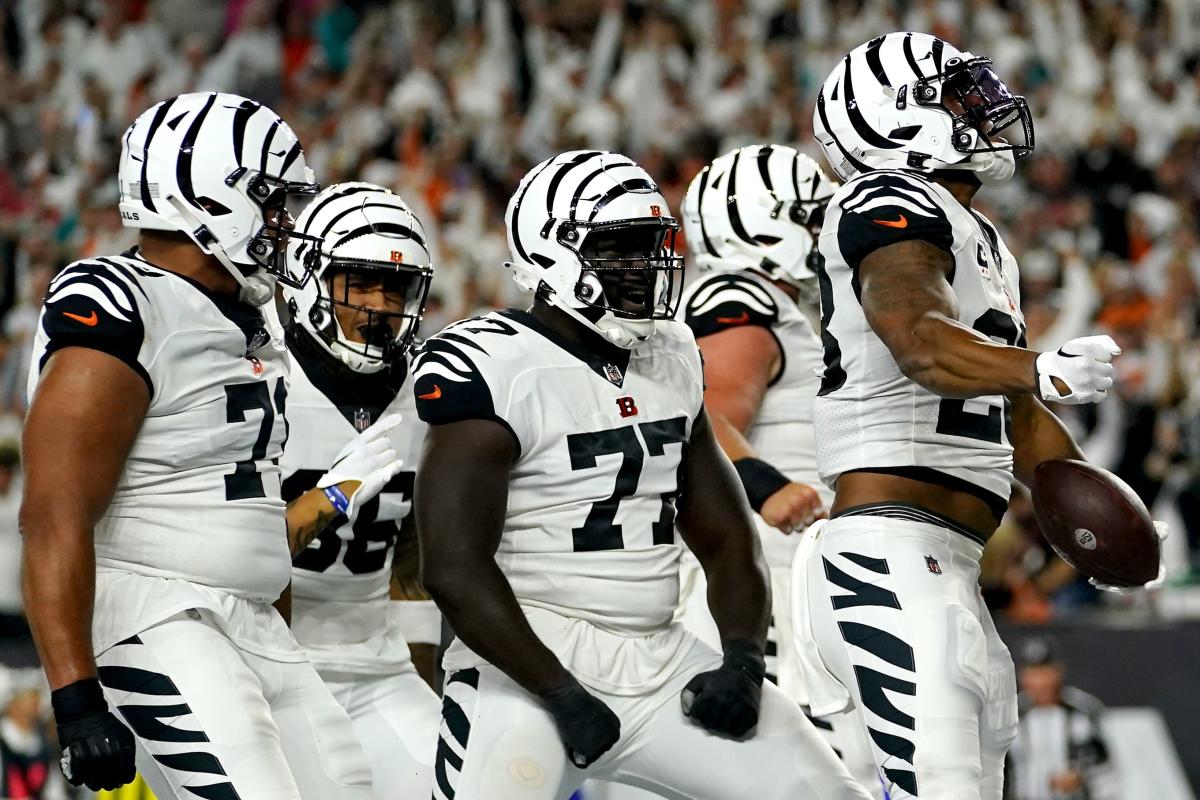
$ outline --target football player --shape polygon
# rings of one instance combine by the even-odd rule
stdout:
[[[297,219],[295,231],[303,235],[288,248],[292,275],[314,274],[302,287],[281,286],[290,318],[285,337],[292,365],[288,405],[289,436],[281,462],[294,559],[291,596],[292,630],[334,695],[350,715],[373,771],[377,796],[429,797],[440,707],[437,697],[415,669],[405,634],[416,635],[430,667],[440,632],[440,616],[427,596],[410,603],[389,601],[389,579],[394,571],[410,585],[416,572],[415,531],[410,514],[414,472],[425,427],[416,416],[412,392],[403,389],[409,373],[408,354],[416,334],[433,271],[422,225],[399,196],[382,187],[365,183],[339,183],[324,189]],[[414,606],[432,618],[424,622],[425,636],[403,628]],[[348,500],[339,488],[347,480],[362,484]]]
[[[682,319],[691,329],[704,356],[705,404],[715,436],[734,466],[753,509],[771,581],[772,615],[766,650],[767,677],[803,706],[808,705],[791,625],[789,571],[801,530],[825,514],[833,495],[817,474],[812,415],[823,351],[816,330],[819,311],[815,260],[820,257],[815,247],[828,201],[836,186],[812,159],[785,145],[746,146],[720,156],[693,178],[683,202],[683,225],[693,262],[705,275],[686,289],[682,302]],[[717,631],[708,610],[703,572],[694,559],[686,558],[682,574],[681,620],[707,643],[717,644]],[[873,759],[856,737],[840,738],[833,732],[834,718],[816,720],[857,779],[875,791]]]
[[[1033,124],[1025,99],[1010,92],[987,58],[974,56],[925,33],[892,33],[872,40],[844,56],[821,88],[816,105],[816,136],[843,184],[831,198],[818,244],[824,369],[814,408],[818,470],[836,492],[828,523],[803,537],[794,566],[793,608],[814,713],[853,705],[890,798],[1000,798],[1003,760],[1017,723],[1013,661],[997,635],[978,588],[979,557],[1007,504],[1014,476],[1028,486],[1035,465],[1049,458],[1083,458],[1072,438],[1042,401],[1076,404],[1102,401],[1113,382],[1112,358],[1120,351],[1107,335],[1078,338],[1043,354],[1025,348],[1016,261],[993,224],[971,204],[980,188],[1010,179],[1017,159],[1033,150]]]
[[[370,799],[370,772],[345,711],[336,703],[273,606],[292,575],[278,465],[285,438],[286,354],[259,307],[272,299],[276,280],[305,280],[286,276],[285,255],[294,201],[317,192],[298,141],[283,119],[257,102],[221,92],[183,94],[156,104],[136,119],[123,136],[119,169],[120,211],[125,225],[139,230],[138,246],[125,254],[75,262],[52,281],[36,335],[29,384],[32,400],[24,431],[26,479],[21,514],[25,603],[48,681],[68,780],[97,789],[121,786],[134,776],[134,761],[158,798]]]
[[[547,159],[525,176],[508,206],[506,217],[515,282],[537,295],[531,311],[510,309],[454,324],[424,344],[416,360],[414,389],[421,418],[431,424],[417,474],[416,497],[424,581],[457,635],[443,661],[447,673],[433,797],[548,800],[568,797],[587,775],[683,798],[866,798],[798,707],[763,677],[769,591],[749,509],[703,409],[700,356],[688,327],[673,320],[683,266],[673,251],[677,226],[659,189],[642,169],[623,155],[578,150]],[[723,654],[701,643],[672,618],[680,589],[677,527],[705,569]]]

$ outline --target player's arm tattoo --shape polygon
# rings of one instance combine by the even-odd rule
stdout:
[[[1035,396],[1027,394],[1010,397],[1012,428],[1011,439],[1014,449],[1014,477],[1027,487],[1031,487],[1035,468],[1044,461],[1054,459],[1087,459],[1064,424]]]
[[[948,279],[954,264],[948,252],[923,240],[910,240],[878,248],[863,259],[858,271],[861,304],[868,323],[887,348],[906,377],[930,391],[946,398],[970,398],[984,395],[1029,393],[1037,390],[1034,364],[1037,352],[996,342],[958,320],[957,300]]]
[[[290,551],[293,559],[305,550],[311,541],[329,526],[339,513],[332,505],[322,490],[314,489],[301,495],[289,503],[287,509],[287,533]]]

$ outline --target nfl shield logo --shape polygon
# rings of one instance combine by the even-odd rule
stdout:
[[[940,575],[943,573],[938,560],[931,555],[926,555],[925,559],[928,571],[935,575]]]
[[[360,408],[355,411],[354,420],[354,428],[360,433],[365,431],[371,424],[371,420],[369,412],[366,409]]]
[[[616,365],[610,364],[605,364],[605,375],[609,381],[616,385],[620,385],[624,379],[621,370]]]

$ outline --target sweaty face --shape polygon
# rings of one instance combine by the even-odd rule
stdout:
[[[403,315],[413,293],[415,280],[413,274],[405,272],[387,273],[370,270],[346,270],[337,272],[329,278],[328,285],[337,321],[346,338],[352,341],[382,348],[389,344],[400,331],[404,323]]]
[[[599,282],[603,295],[601,303],[614,310],[636,317],[649,317],[657,304],[658,272],[651,263],[661,259],[664,230],[656,227],[633,227],[609,231],[598,231],[588,236],[581,251],[582,256]]]

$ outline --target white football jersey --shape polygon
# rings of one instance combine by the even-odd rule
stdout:
[[[259,309],[215,294],[193,280],[153,266],[132,253],[72,263],[51,282],[34,342],[28,387],[32,398],[45,363],[58,349],[76,346],[97,349],[120,359],[145,380],[152,399],[110,504],[94,533],[97,568],[157,578],[180,579],[255,601],[274,602],[291,576],[278,462],[286,435],[287,362],[282,340],[273,336]]]
[[[872,251],[899,241],[922,240],[935,244],[954,257],[954,270],[948,278],[957,300],[960,322],[1002,343],[1024,345],[1024,320],[1019,306],[1018,265],[994,227],[981,213],[963,207],[945,188],[918,175],[893,169],[864,174],[842,185],[831,200],[818,244],[825,263],[820,275],[825,370],[815,405],[818,463],[822,478],[832,486],[841,474],[854,470],[891,471],[976,494],[1000,514],[1007,505],[1012,481],[1013,449],[1009,437],[1008,401],[1000,395],[965,400],[941,398],[905,377],[882,341],[871,329],[861,308],[858,266]]]
[[[821,481],[817,470],[813,426],[813,404],[818,388],[822,357],[821,343],[810,322],[791,298],[764,276],[745,270],[713,272],[688,287],[681,304],[683,318],[697,339],[735,327],[754,325],[768,330],[777,340],[782,360],[780,372],[768,386],[757,415],[745,435],[756,456],[772,465],[792,480],[817,488],[827,506],[833,495]]]
[[[281,461],[284,499],[290,501],[313,488],[347,443],[386,413],[399,413],[404,421],[390,433],[393,446],[405,465],[376,498],[363,505],[350,532],[338,530],[350,523],[341,514],[294,560],[292,578],[292,631],[319,669],[387,674],[406,664],[410,657],[402,634],[388,623],[389,585],[399,524],[410,513],[416,463],[426,427],[416,415],[411,390],[400,390],[408,370],[402,364],[395,373],[356,374],[333,360],[302,334],[287,336],[292,365],[288,409],[290,435]]]
[[[659,322],[657,334],[633,351],[614,349],[608,361],[557,335],[528,312],[510,309],[455,323],[423,344],[415,360],[414,389],[421,418],[432,425],[468,419],[492,419],[510,430],[520,453],[511,471],[505,527],[496,557],[522,607],[543,609],[624,633],[654,631],[668,625],[678,601],[680,547],[674,524],[679,469],[694,421],[702,410],[702,366],[692,335],[682,322]]]

